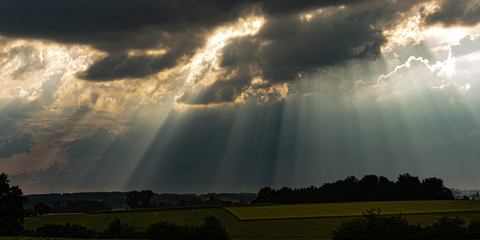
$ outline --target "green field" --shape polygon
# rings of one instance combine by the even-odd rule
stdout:
[[[34,229],[47,223],[64,223],[68,221],[72,224],[79,224],[98,231],[105,229],[110,221],[117,218],[134,226],[139,230],[144,230],[148,225],[156,222],[167,221],[179,224],[200,225],[203,221],[203,216],[214,215],[222,221],[233,240],[244,240],[297,239],[307,240],[320,239],[330,239],[329,233],[340,225],[344,221],[360,215],[365,209],[378,208],[384,209],[384,213],[398,214],[400,211],[408,221],[418,224],[428,224],[443,216],[461,217],[467,220],[474,219],[480,219],[480,201],[402,201],[400,202],[365,202],[343,203],[309,204],[281,205],[247,206],[216,208],[169,209],[140,212],[118,212],[94,214],[49,215],[37,217],[27,218],[25,224],[26,229]]]
[[[306,204],[274,205],[235,207],[229,207],[225,208],[233,214],[240,220],[253,220],[274,219],[297,218],[330,217],[340,217],[361,215],[362,211],[372,208],[382,208],[382,213],[389,214],[396,214],[400,213],[405,214],[432,213],[461,212],[465,212],[480,211],[480,201],[459,201],[452,200],[448,201],[415,201],[375,202],[356,202],[334,203]]]

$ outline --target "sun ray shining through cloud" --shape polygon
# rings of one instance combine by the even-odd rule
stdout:
[[[464,1],[445,0],[399,1],[285,1],[275,2],[262,0],[217,2],[184,0],[180,1],[106,1],[103,6],[89,0],[72,0],[59,6],[52,3],[29,0],[14,2],[0,0],[0,171],[5,171],[29,193],[58,191],[117,190],[140,188],[177,192],[255,191],[264,186],[309,186],[354,175],[378,174],[393,178],[406,171],[422,177],[439,176],[451,187],[476,188],[480,180],[473,170],[479,167],[480,121],[479,102],[480,18],[478,14],[478,0]]]

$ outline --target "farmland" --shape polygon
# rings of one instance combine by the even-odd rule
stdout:
[[[167,221],[182,224],[197,225],[202,223],[205,216],[213,215],[223,222],[232,239],[236,240],[275,239],[330,239],[329,233],[340,225],[342,221],[358,216],[367,209],[374,208],[382,208],[384,213],[395,214],[401,212],[409,222],[421,224],[428,224],[443,216],[461,217],[467,220],[480,218],[480,201],[399,201],[397,202],[363,202],[341,203],[309,204],[275,205],[251,206],[198,208],[151,210],[153,211],[128,211],[94,214],[48,215],[26,219],[25,225],[26,229],[34,229],[47,223],[64,223],[79,224],[98,231],[105,229],[110,221],[117,218],[134,226],[139,230],[144,230],[148,225],[156,222]]]
[[[461,212],[480,211],[480,201],[459,201],[451,200],[449,201],[401,201],[389,202],[385,201],[381,202],[354,202],[332,203],[306,204],[274,205],[237,207],[227,207],[226,209],[236,216],[240,220],[255,220],[297,218],[328,217],[337,217],[356,216],[366,209],[373,208],[380,208],[384,214],[396,214],[400,213],[405,214],[432,213]]]

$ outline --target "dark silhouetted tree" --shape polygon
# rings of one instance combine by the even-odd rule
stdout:
[[[133,190],[135,191],[130,191],[127,195],[126,199],[126,203],[129,207],[133,209],[140,208],[150,208],[152,205],[153,192],[151,190],[147,190],[137,191]]]
[[[444,199],[446,200],[453,199],[453,194],[451,190],[445,187],[442,179],[431,177],[432,178],[427,178],[422,181],[423,197],[423,199],[434,199],[439,200]]]
[[[200,234],[202,237],[198,239],[219,240],[228,240],[229,238],[228,234],[226,230],[221,221],[217,218],[211,215],[204,218],[204,223],[201,228],[201,234]]]
[[[116,239],[132,239],[136,238],[138,234],[136,233],[135,228],[134,228],[126,223],[122,223],[118,218],[115,218],[108,226],[107,230],[105,230],[104,235],[105,238]]]
[[[51,209],[50,207],[42,202],[37,203],[34,207],[35,211],[40,215],[46,214],[50,213]]]
[[[53,203],[51,210],[51,212],[56,213],[61,213],[66,212],[66,210],[65,206],[64,206],[58,201],[57,201]]]
[[[6,174],[2,173],[0,176],[0,236],[18,235],[23,232],[23,228],[24,218],[25,212],[23,206],[27,201],[27,198],[23,196],[22,190],[17,186],[10,186],[9,181]]]

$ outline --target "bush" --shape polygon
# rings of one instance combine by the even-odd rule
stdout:
[[[204,218],[204,223],[201,227],[200,230],[200,236],[203,237],[199,239],[218,240],[225,240],[229,239],[228,234],[226,230],[221,221],[217,218],[211,215]]]
[[[417,226],[411,225],[404,219],[400,216],[393,216],[381,215],[381,209],[371,209],[364,213],[362,218],[358,218],[348,221],[342,223],[339,228],[331,233],[334,240],[369,240],[373,239],[380,240],[398,239],[399,240],[403,239],[407,240],[412,239],[421,239],[422,237],[421,227]]]
[[[150,225],[145,234],[146,238],[150,239],[167,240],[229,240],[228,234],[223,225],[221,221],[217,218],[213,216],[208,216],[204,218],[204,224],[200,226],[179,226],[175,224],[171,223],[163,222]]]
[[[159,240],[228,240],[229,238],[224,226],[221,221],[213,216],[204,217],[204,224],[200,226],[180,226],[172,223],[164,222],[156,223],[149,226],[145,232],[136,232],[134,228],[126,223],[122,223],[119,219],[116,219],[109,224],[107,229],[101,234],[98,233],[92,230],[87,230],[85,227],[78,225],[66,223],[65,225],[55,224],[48,224],[38,228],[36,231],[25,231],[26,236],[40,237],[75,238],[98,238],[121,239],[139,239],[143,238]]]
[[[187,235],[189,231],[188,227],[182,227],[172,223],[164,222],[160,222],[162,223],[156,223],[149,226],[145,233],[145,234],[148,239],[163,240],[184,240],[189,239]]]
[[[131,226],[126,223],[123,223],[117,218],[109,224],[107,230],[105,230],[104,235],[105,238],[129,239],[138,238],[140,234],[136,232],[134,227]]]
[[[51,237],[72,238],[98,238],[99,234],[93,230],[89,230],[84,227],[80,225],[75,224],[71,225],[67,222],[65,225],[57,224],[47,224],[43,226],[38,228],[34,233],[34,237]]]
[[[331,233],[334,240],[368,240],[373,239],[377,240],[404,239],[427,240],[443,240],[480,239],[480,219],[472,220],[469,225],[465,227],[465,220],[457,218],[442,217],[432,224],[423,228],[417,225],[410,224],[399,216],[398,217],[392,216],[380,215],[381,209],[374,210],[372,209],[363,214],[363,218],[356,218],[342,223],[339,228]]]
[[[468,239],[475,239],[480,237],[480,219],[476,219],[472,221],[471,221],[467,228],[466,229],[465,234],[465,238]]]
[[[456,218],[442,217],[435,222],[430,226],[426,227],[427,239],[446,240],[465,239],[465,234],[466,230],[465,225],[465,221],[462,219]],[[475,238],[479,238],[478,234]]]

